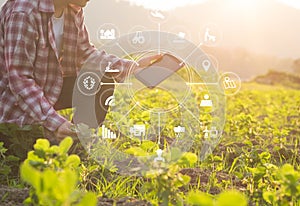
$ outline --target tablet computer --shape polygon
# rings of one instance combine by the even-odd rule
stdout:
[[[153,88],[160,84],[163,81],[169,77],[184,66],[184,63],[174,56],[170,54],[166,53],[159,59],[147,67],[136,73],[135,72],[135,77],[140,81],[146,86],[149,88]]]

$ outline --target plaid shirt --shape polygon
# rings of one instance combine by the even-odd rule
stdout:
[[[72,5],[69,5],[64,12],[65,17],[64,28],[63,47],[59,57],[56,47],[51,18],[54,13],[54,9],[53,0],[8,0],[1,9],[0,17],[0,123],[15,123],[21,126],[27,124],[40,124],[50,131],[54,131],[66,120],[55,111],[53,107],[59,97],[62,87],[64,76],[72,76],[77,75],[81,67],[86,60],[91,57],[98,58],[101,64],[111,62],[113,66],[123,65],[130,62],[99,51],[90,44],[88,34],[84,24],[83,9]]]

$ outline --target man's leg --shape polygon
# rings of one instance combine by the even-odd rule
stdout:
[[[73,89],[76,82],[76,77],[64,77],[63,81],[63,85],[62,90],[60,96],[58,100],[54,106],[54,109],[57,110],[67,109],[68,108],[72,108],[72,103]]]
[[[93,128],[96,128],[102,124],[105,119],[107,112],[109,108],[109,105],[105,104],[106,100],[113,95],[114,91],[114,85],[99,85],[100,87],[99,91],[95,95],[89,96],[81,93],[78,90],[76,79],[76,77],[68,77],[64,79],[64,83],[61,94],[57,102],[54,107],[57,111],[58,110],[75,107],[75,111],[73,119],[74,123],[83,123],[88,125]],[[103,76],[100,82],[107,83],[114,83],[114,81],[111,77]],[[73,89],[76,90],[73,96]]]

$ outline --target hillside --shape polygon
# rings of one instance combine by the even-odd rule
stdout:
[[[253,81],[260,84],[270,85],[287,87],[289,88],[296,89],[300,89],[300,76],[288,73],[276,71],[270,70],[267,74],[263,75],[257,76]]]

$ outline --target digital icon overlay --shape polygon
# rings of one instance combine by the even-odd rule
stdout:
[[[146,170],[157,167],[160,163],[169,164],[177,160],[168,161],[169,152],[174,148],[182,153],[189,150],[200,135],[201,140],[210,143],[200,148],[199,160],[203,160],[212,152],[221,136],[225,121],[226,91],[238,89],[239,85],[237,78],[230,74],[219,75],[216,61],[208,54],[201,50],[201,44],[196,45],[185,39],[187,33],[184,29],[174,33],[158,31],[143,31],[138,28],[133,32],[115,39],[99,48],[120,57],[137,62],[148,56],[161,54],[162,58],[151,63],[141,71],[134,72],[128,67],[130,75],[121,82],[108,82],[102,81],[102,76],[93,71],[94,67],[87,68],[89,73],[82,71],[76,83],[81,82],[89,76],[95,79],[94,91],[107,86],[114,86],[113,95],[109,95],[105,100],[105,106],[109,106],[109,112],[104,120],[97,126],[100,128],[98,134],[102,142],[91,146],[90,142],[94,142],[94,139],[78,135],[82,142],[86,142],[87,151],[91,153],[101,165],[106,158],[122,172],[136,171],[140,175]],[[120,68],[112,66],[112,62],[106,62],[101,69],[104,73],[117,72]],[[134,162],[134,168],[125,168],[121,166],[128,162]],[[77,104],[77,111],[86,110],[85,104]],[[130,141],[130,144],[111,144],[112,141]],[[75,99],[80,102],[86,101],[80,92]],[[136,149],[136,145],[147,148],[139,153]],[[208,35],[215,35],[218,42],[218,36],[212,28]],[[96,105],[99,97],[90,100]],[[102,149],[105,145],[110,145],[108,150]]]
[[[241,87],[241,82],[242,82],[239,76],[236,74],[232,72],[226,72],[221,75],[219,79],[219,84],[222,89],[223,89],[224,93],[224,94],[229,96],[237,94],[240,91]]]

